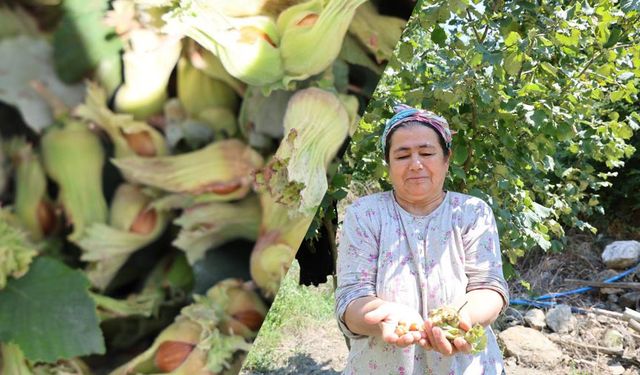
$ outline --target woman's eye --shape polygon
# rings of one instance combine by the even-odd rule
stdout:
[[[404,156],[398,156],[395,158],[399,160],[403,159],[406,159],[410,156],[406,155],[402,155]]]
[[[422,153],[419,155],[424,156],[428,156],[426,157],[434,155],[436,154],[432,153]]]

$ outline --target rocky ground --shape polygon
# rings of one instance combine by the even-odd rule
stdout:
[[[596,288],[589,291],[561,297],[554,301],[559,304],[552,308],[538,309],[528,306],[511,306],[496,323],[499,339],[503,348],[507,365],[507,373],[528,374],[548,372],[574,374],[640,374],[640,331],[632,327],[639,325],[629,321],[629,312],[640,311],[640,270],[637,266],[633,271],[618,281],[630,283],[624,287]],[[606,249],[609,241],[601,241],[589,235],[574,235],[569,237],[566,251],[560,254],[532,254],[519,265],[523,281],[528,280],[528,291],[522,283],[512,283],[512,298],[544,295],[550,293],[563,293],[581,287],[574,280],[601,281],[617,275],[637,264],[640,254],[640,243],[627,243],[631,248],[617,246]],[[607,253],[606,265],[602,257],[603,253]]]
[[[496,322],[494,326],[504,353],[507,374],[524,375],[549,373],[556,374],[597,374],[640,375],[640,331],[633,329],[624,314],[625,308],[640,311],[640,289],[624,288],[602,288],[557,299],[558,306],[552,308],[536,309],[530,306],[511,306]],[[589,235],[571,235],[565,252],[558,254],[532,253],[518,265],[522,282],[514,280],[510,283],[512,298],[529,298],[555,292],[564,292],[578,287],[568,279],[591,280],[603,280],[623,271],[607,268],[601,257],[606,241],[600,243],[597,238]],[[244,374],[339,374],[344,367],[348,351],[345,342],[334,321],[315,321],[304,325],[284,326],[284,338],[273,357],[273,370],[264,372],[244,372]],[[636,270],[619,281],[640,284],[640,270]],[[639,247],[636,257],[640,257],[640,242]]]

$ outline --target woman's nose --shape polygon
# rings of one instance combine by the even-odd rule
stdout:
[[[412,169],[422,169],[423,167],[422,163],[419,157],[420,156],[416,154],[411,156],[411,160],[410,167]]]

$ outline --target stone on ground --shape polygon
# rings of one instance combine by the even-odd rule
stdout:
[[[530,327],[540,331],[546,326],[545,319],[545,315],[543,311],[539,309],[531,309],[525,314],[524,319],[525,323]]]
[[[610,374],[615,375],[621,375],[625,373],[625,369],[619,362],[615,362],[607,366],[609,367]]]
[[[620,350],[624,348],[624,336],[618,331],[614,329],[610,328],[605,331],[603,335],[603,346],[616,350]]]
[[[602,259],[606,266],[613,269],[622,269],[633,266],[640,261],[640,242],[631,240],[629,241],[616,241],[606,246],[602,254]]]
[[[640,291],[636,292],[629,292],[622,295],[620,297],[618,302],[621,306],[626,307],[633,309],[638,309],[640,305]]]
[[[562,357],[562,352],[556,345],[540,332],[534,329],[521,326],[514,326],[503,331],[498,334],[498,338],[504,349],[505,355],[517,358],[518,362],[524,364],[539,367],[552,367],[558,364]]]
[[[546,315],[546,323],[549,328],[555,332],[560,333],[568,333],[573,331],[575,327],[577,320],[573,315],[571,311],[571,307],[567,305],[559,304],[548,311]]]

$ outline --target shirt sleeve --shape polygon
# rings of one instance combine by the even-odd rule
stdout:
[[[352,339],[361,338],[365,336],[353,333],[346,325],[344,321],[344,314],[349,304],[356,299],[367,296],[376,296],[377,261],[379,252],[378,241],[366,219],[366,215],[358,214],[352,205],[346,211],[341,230],[339,241],[337,260],[337,287],[335,295],[336,301],[335,312],[340,330],[348,337]]]
[[[502,271],[502,261],[499,237],[494,215],[490,207],[483,201],[479,201],[469,213],[467,229],[463,233],[463,243],[465,250],[465,273],[468,279],[467,291],[479,289],[492,289],[501,295],[504,301],[502,312],[509,306],[509,296],[508,287]]]

